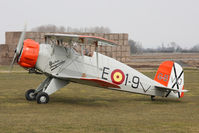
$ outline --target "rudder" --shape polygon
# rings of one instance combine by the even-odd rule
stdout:
[[[161,64],[160,65],[156,74],[154,80],[165,86],[165,87],[172,88],[180,90],[183,90],[184,88],[184,73],[183,69],[180,65],[175,62],[171,61],[166,61]],[[185,92],[177,92],[169,91],[166,95],[165,97],[179,97],[177,98],[183,97],[184,93]]]

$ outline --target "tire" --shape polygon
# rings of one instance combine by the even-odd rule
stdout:
[[[34,89],[30,89],[26,91],[25,96],[26,100],[31,101],[36,100],[36,95],[34,94],[35,90]]]
[[[155,96],[151,96],[151,101],[155,101]]]
[[[39,92],[36,97],[37,103],[40,104],[47,104],[49,101],[49,97],[47,93],[43,92]]]

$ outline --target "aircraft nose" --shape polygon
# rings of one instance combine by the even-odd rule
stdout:
[[[20,66],[28,68],[32,68],[35,67],[35,63],[36,64],[39,53],[39,43],[38,43],[35,41],[31,39],[28,39],[24,40],[23,48],[21,52],[17,62]]]

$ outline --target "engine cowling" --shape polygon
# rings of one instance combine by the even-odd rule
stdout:
[[[17,62],[20,66],[28,68],[34,68],[36,64],[39,53],[39,43],[38,43],[35,41],[31,39],[28,39],[24,40],[23,48],[19,57],[18,58],[18,62]]]

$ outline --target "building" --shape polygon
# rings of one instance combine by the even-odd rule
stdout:
[[[128,61],[130,54],[130,47],[128,44],[128,34],[124,33],[61,33],[64,34],[77,34],[93,36],[102,37],[106,39],[112,40],[116,42],[119,45],[116,47],[104,46],[100,46],[98,49],[99,53],[106,55],[124,63],[128,62]],[[14,52],[20,37],[21,33],[22,32],[6,32],[5,35],[5,43],[4,45],[0,45],[0,65],[9,65],[11,62],[14,55]],[[43,32],[26,32],[26,34],[25,38],[33,39],[34,40],[40,43],[44,43],[45,41],[44,37],[45,33]],[[88,46],[87,48],[90,50],[94,50],[96,48],[93,46]]]

